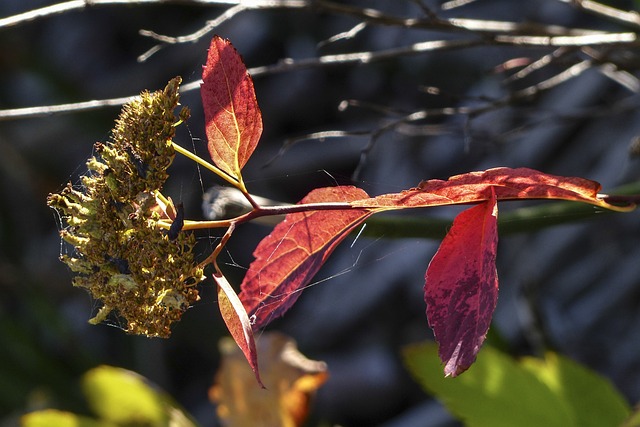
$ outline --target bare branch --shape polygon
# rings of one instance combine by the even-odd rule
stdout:
[[[584,11],[624,24],[636,27],[640,27],[640,14],[635,11],[625,11],[591,0],[559,0],[559,1],[573,5]]]
[[[143,54],[138,57],[138,62],[143,62],[161,49],[166,44],[177,44],[192,43],[196,42],[222,24],[243,11],[255,9],[262,9],[285,8],[294,9],[305,8],[309,6],[308,0],[281,0],[257,1],[241,0],[235,5],[228,9],[215,19],[207,21],[203,27],[196,32],[183,36],[173,37],[159,34],[149,30],[140,30],[139,34],[143,36],[152,38],[162,43],[153,47]]]
[[[177,4],[211,6],[243,6],[248,9],[270,8],[281,7],[303,7],[309,5],[308,1],[302,0],[71,0],[29,11],[0,19],[0,29],[11,27],[44,18],[50,17],[72,11],[83,10],[91,7],[98,6],[139,5],[170,4],[170,3]]]
[[[496,35],[494,40],[498,43],[503,44],[537,46],[551,46],[555,47],[566,46],[583,46],[613,44],[629,44],[637,41],[637,33],[629,32],[624,33],[615,33],[597,34],[573,36],[556,36],[552,37],[546,36],[528,36]]]
[[[318,0],[312,3],[308,0],[288,0],[250,1],[244,0],[239,2],[216,19],[209,21],[199,30],[191,34],[175,37],[163,35],[147,30],[143,30],[139,33],[144,36],[151,37],[165,44],[193,43],[212,31],[218,26],[242,11],[252,9],[285,8],[297,9],[310,8],[336,14],[351,16],[363,20],[347,33],[341,33],[335,37],[339,39],[352,37],[364,28],[369,23],[381,25],[449,31],[464,31],[478,33],[505,33],[517,35],[571,36],[605,35],[605,32],[592,30],[568,28],[554,25],[544,25],[533,23],[525,23],[485,20],[464,19],[460,18],[442,19],[437,18],[432,12],[428,11],[426,18],[411,18],[397,17],[372,8],[364,8],[328,1]],[[144,61],[161,49],[161,45],[156,45],[139,57],[139,61]],[[333,42],[332,38],[327,42]]]
[[[369,141],[360,153],[360,159],[352,177],[356,180],[366,164],[369,154],[374,147],[380,136],[389,131],[394,131],[406,135],[435,135],[449,132],[446,125],[418,124],[414,123],[433,118],[462,115],[466,117],[467,121],[465,127],[468,127],[471,119],[476,118],[486,113],[511,105],[515,101],[531,98],[551,89],[581,74],[594,66],[593,60],[584,60],[555,75],[550,78],[501,98],[486,101],[483,105],[471,107],[466,106],[454,107],[434,108],[416,111],[391,120],[384,124],[374,129],[355,131],[345,131],[335,130],[313,133],[295,139],[287,140],[278,153],[269,163],[274,161],[294,145],[305,140],[323,140],[327,138],[338,138],[352,136],[369,136]],[[346,104],[360,106],[360,101],[347,101]],[[384,107],[379,107],[374,109],[383,112],[388,110]]]
[[[464,31],[498,33],[545,35],[549,36],[570,35],[585,35],[606,34],[605,32],[585,29],[568,28],[562,26],[515,22],[456,18],[440,19],[430,15],[425,18],[407,18],[394,16],[372,8],[362,8],[330,1],[318,0],[314,5],[317,10],[355,17],[367,22],[381,25],[449,31]]]
[[[245,11],[248,7],[241,5],[237,5],[228,9],[217,18],[213,20],[208,21],[204,27],[192,34],[179,37],[170,37],[161,35],[149,30],[140,30],[139,34],[143,36],[150,37],[165,44],[172,44],[194,42],[198,40],[218,26],[231,19],[240,12]],[[138,62],[143,62],[161,49],[164,45],[159,43],[137,58]]]
[[[337,34],[333,36],[326,40],[322,41],[317,44],[318,48],[320,48],[332,43],[342,40],[346,40],[354,38],[358,34],[367,27],[367,22],[360,22],[348,31]]]
[[[551,53],[545,55],[520,70],[516,73],[508,77],[503,81],[506,83],[510,83],[515,81],[526,77],[532,73],[541,69],[550,64],[554,61],[570,52],[572,49],[566,47],[562,47],[555,50]]]
[[[372,52],[358,52],[346,54],[320,56],[322,57],[300,60],[286,59],[277,64],[249,69],[249,73],[255,78],[259,76],[303,69],[352,64],[362,64],[402,56],[419,54],[431,51],[457,49],[475,46],[483,44],[481,40],[443,40],[418,43],[409,46]],[[69,113],[92,110],[98,108],[109,106],[119,106],[135,98],[135,96],[125,97],[76,103],[46,106],[0,110],[0,121],[44,116],[54,114]],[[198,89],[202,82],[199,80],[183,85],[181,89],[182,93]]]
[[[126,97],[114,98],[110,99],[96,100],[82,102],[43,106],[20,108],[0,110],[0,121],[48,116],[56,114],[62,114],[88,111],[113,106],[120,106],[137,98],[137,96],[128,96]]]
[[[444,10],[449,10],[469,4],[474,2],[477,0],[453,0],[445,2],[441,5],[441,9]]]
[[[305,59],[284,59],[276,64],[254,68],[249,71],[254,77],[303,69],[343,65],[356,65],[405,56],[445,50],[461,49],[493,44],[523,47],[558,47],[613,46],[638,47],[637,35],[631,32],[619,33],[608,33],[538,24],[462,19],[455,18],[444,20],[437,18],[427,9],[425,18],[408,18],[392,16],[371,8],[362,8],[321,0],[106,0],[75,0],[61,3],[0,20],[0,28],[69,11],[100,5],[177,3],[207,5],[232,5],[216,19],[207,22],[201,30],[189,35],[178,37],[163,36],[149,31],[142,31],[143,35],[151,37],[165,44],[193,42],[204,36],[220,24],[249,9],[281,8],[313,8],[320,11],[351,16],[362,20],[349,31],[333,37],[329,41],[352,37],[363,28],[371,24],[438,29],[445,31],[466,31],[468,38],[426,41],[405,46],[377,51],[367,51],[328,55]],[[0,121],[14,119],[84,111],[110,106],[119,106],[135,97],[128,97],[37,107],[0,110]],[[606,67],[600,71],[611,78],[615,78],[629,88],[635,87],[633,80]],[[520,72],[513,78],[519,78],[545,65],[554,57],[543,57]],[[199,88],[201,81],[194,81],[183,86],[181,91],[185,92]],[[160,43],[141,56],[139,60],[144,60],[164,46]],[[581,1],[580,6],[594,8],[595,2]]]

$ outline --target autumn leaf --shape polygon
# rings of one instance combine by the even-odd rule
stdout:
[[[269,332],[260,335],[257,341],[260,367],[266,390],[257,387],[253,375],[240,351],[229,338],[224,338],[218,343],[222,359],[215,378],[215,384],[210,388],[209,397],[217,406],[217,413],[223,425],[237,427],[269,427],[273,426],[296,427],[303,425],[309,411],[311,399],[315,392],[328,378],[327,367],[324,362],[309,359],[298,350],[295,341],[281,333]]]
[[[250,366],[260,386],[264,387],[259,374],[257,354],[252,327],[245,309],[235,292],[225,277],[219,272],[214,272],[213,277],[218,286],[218,302],[220,311],[224,321],[233,338],[249,363]]]
[[[263,327],[273,319],[280,316],[294,304],[304,287],[308,284],[336,247],[346,236],[349,232],[363,222],[372,212],[360,209],[345,209],[341,210],[319,210],[289,214],[274,229],[256,248],[254,252],[255,259],[250,266],[241,285],[240,299],[254,322],[254,328]],[[363,190],[349,186],[314,189],[299,203],[303,204],[327,202],[347,202],[369,197]]]
[[[429,264],[425,277],[425,301],[427,305],[427,318],[439,344],[439,355],[445,366],[445,375],[455,377],[469,368],[474,361],[487,333],[497,301],[498,289],[498,281],[495,263],[498,237],[497,232],[497,202],[494,189],[490,186],[488,200],[461,213],[455,219],[453,225]]]
[[[203,68],[203,82],[201,86],[201,95],[204,109],[206,133],[208,141],[208,150],[215,165],[235,179],[241,182],[241,170],[255,149],[262,132],[262,117],[256,98],[252,80],[240,56],[228,40],[215,36],[211,41],[206,64]]]
[[[350,204],[355,207],[374,209],[378,211],[459,204],[475,203],[487,200],[489,186],[494,189],[497,200],[550,199],[558,199],[588,203],[606,209],[618,211],[627,211],[635,209],[634,205],[617,206],[606,202],[604,197],[598,194],[601,188],[600,184],[594,181],[576,177],[566,177],[547,174],[532,169],[499,167],[482,171],[453,176],[446,180],[435,180],[423,181],[418,187],[398,193],[381,195],[370,199],[354,201]]]
[[[294,304],[301,292],[347,234],[373,214],[389,210],[460,204],[479,204],[459,214],[426,272],[425,294],[428,320],[441,347],[440,355],[445,365],[445,375],[455,376],[467,369],[473,362],[486,336],[497,300],[498,284],[495,263],[497,244],[497,201],[502,200],[535,199],[559,199],[588,203],[597,207],[618,211],[634,210],[633,200],[621,200],[627,205],[614,205],[607,202],[607,196],[598,194],[601,186],[596,182],[581,178],[556,176],[525,168],[496,168],[454,176],[447,180],[429,180],[410,190],[369,198],[365,192],[354,187],[338,187],[313,190],[300,204],[346,202],[353,209],[313,210],[290,214],[259,244],[254,253],[255,259],[244,279],[239,297],[257,328],[263,327],[276,317],[280,316]]]

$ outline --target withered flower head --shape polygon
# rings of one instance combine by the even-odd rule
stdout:
[[[192,251],[196,238],[190,233],[179,232],[173,240],[158,224],[161,217],[157,208],[156,195],[168,177],[167,170],[175,155],[171,142],[178,119],[174,114],[179,98],[178,89],[181,79],[177,77],[171,80],[163,91],[143,92],[140,97],[124,106],[113,130],[110,143],[95,143],[95,156],[88,160],[87,165],[89,172],[81,178],[81,188],[76,188],[70,183],[59,193],[48,195],[48,205],[59,212],[66,225],[60,232],[62,238],[74,247],[73,252],[61,258],[75,274],[73,285],[88,289],[94,298],[102,301],[103,306],[90,323],[100,323],[113,311],[126,320],[126,332],[150,336],[169,337],[171,324],[179,319],[186,309],[198,299],[197,284],[204,278],[202,269],[197,267]],[[186,119],[190,113],[184,107],[180,113],[180,119]]]

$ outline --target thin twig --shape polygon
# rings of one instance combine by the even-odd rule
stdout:
[[[345,53],[298,60],[284,59],[278,63],[249,70],[254,77],[309,68],[354,64],[362,64],[404,56],[444,50],[460,49],[492,44],[537,47],[585,46],[620,45],[627,47],[637,47],[636,33],[606,33],[549,26],[492,21],[457,19],[442,20],[429,16],[425,19],[418,19],[395,17],[374,9],[361,8],[322,0],[316,0],[312,5],[317,10],[357,17],[367,23],[408,27],[439,28],[449,30],[467,30],[474,36],[479,32],[484,32],[483,37],[463,39],[425,41],[407,46],[383,50]],[[74,0],[42,8],[0,20],[0,28],[77,9],[83,9],[89,6],[127,4],[131,5],[175,2],[205,5],[234,5],[214,20],[210,21],[198,32],[183,37],[169,38],[153,33],[153,37],[164,43],[191,42],[198,39],[218,25],[245,10],[251,9],[283,7],[288,8],[304,8],[312,4],[309,0],[103,0]],[[0,121],[90,110],[110,106],[119,106],[135,97],[128,97],[46,106],[0,110]],[[183,85],[182,92],[198,89],[202,82],[196,81]],[[144,59],[162,47],[158,45],[140,57]],[[536,34],[541,31],[545,36],[521,34],[525,29]],[[592,7],[594,2],[582,2],[582,7],[586,4]]]
[[[154,46],[146,52],[138,57],[138,62],[143,62],[161,49],[165,44],[177,44],[192,43],[196,42],[219,26],[228,21],[238,14],[244,11],[254,9],[263,9],[284,8],[295,9],[308,7],[310,5],[304,0],[287,0],[255,1],[248,1],[244,0],[228,9],[215,19],[207,21],[204,26],[197,31],[191,34],[175,37],[168,36],[159,34],[149,30],[140,30],[139,34],[143,36],[152,38],[162,43]]]
[[[154,54],[158,52],[163,46],[167,44],[188,43],[197,41],[205,35],[223,23],[231,19],[236,15],[248,9],[242,5],[237,5],[228,9],[215,19],[208,21],[204,27],[192,34],[179,37],[170,37],[161,35],[149,30],[140,30],[139,33],[142,36],[149,37],[158,41],[162,42],[162,44],[155,45],[137,58],[138,62],[144,62]]]
[[[139,96],[128,96],[123,97],[107,99],[52,105],[20,108],[0,110],[0,121],[7,120],[12,120],[48,116],[56,114],[64,114],[89,111],[102,108],[116,106],[121,106],[126,103],[130,102]]]
[[[573,5],[584,11],[624,24],[636,27],[640,27],[640,14],[635,11],[625,11],[591,0],[557,0],[559,1]]]
[[[397,131],[399,127],[407,130],[410,124],[430,118],[448,116],[463,115],[469,119],[476,118],[485,113],[513,104],[514,102],[534,97],[580,75],[594,65],[592,60],[584,60],[547,79],[498,99],[488,101],[482,105],[474,107],[463,106],[457,107],[449,107],[420,110],[389,121],[383,125],[373,129],[346,132],[337,130],[321,132],[307,135],[287,142],[280,150],[276,157],[282,155],[295,144],[302,141],[330,137],[335,138],[351,136],[369,136],[369,143],[361,150],[359,163],[352,177],[357,180],[359,174],[363,169],[369,155],[379,138],[388,131]],[[446,127],[438,126],[422,126],[430,134],[440,134],[446,131]]]
[[[242,5],[248,8],[254,8],[293,7],[297,4],[303,4],[308,5],[308,2],[304,0],[72,0],[32,10],[0,19],[0,29],[16,26],[22,24],[72,11],[77,11],[87,9],[96,6],[141,5],[167,4],[171,3],[178,4],[208,6],[225,6]]]
[[[418,43],[405,47],[383,50],[375,52],[359,52],[335,55],[329,55],[301,60],[285,59],[276,64],[248,69],[249,73],[255,78],[260,76],[304,69],[351,64],[363,64],[401,56],[414,55],[431,51],[457,49],[482,45],[482,40],[443,40]],[[136,98],[135,96],[117,98],[76,103],[0,110],[0,121],[30,118],[58,114],[86,111],[109,106],[119,106]],[[181,93],[198,89],[203,82],[199,80],[181,86]]]
[[[249,73],[254,77],[304,69],[331,66],[355,64],[363,64],[405,56],[421,54],[429,52],[476,47],[488,44],[486,40],[476,39],[462,39],[460,40],[437,40],[417,43],[407,46],[376,51],[355,52],[343,54],[329,55],[299,60],[285,59],[276,64],[249,69]],[[496,36],[496,42],[500,44],[516,44],[520,46],[569,46],[572,38],[577,45],[597,45],[609,43],[621,43],[628,44],[635,41],[636,37],[634,33],[622,33],[597,36],[553,37],[516,37]],[[122,97],[118,98],[58,105],[0,110],[0,120],[11,120],[49,115],[56,113],[67,113],[85,111],[108,106],[116,106],[128,102],[136,97]],[[202,81],[196,81],[182,86],[181,92],[185,92],[198,89]]]

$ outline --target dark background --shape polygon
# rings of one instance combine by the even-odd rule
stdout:
[[[511,58],[535,60],[553,49],[487,45],[476,48],[399,57],[363,65],[340,65],[256,76],[255,85],[265,129],[261,143],[244,172],[248,187],[256,194],[295,203],[314,187],[353,183],[376,195],[415,186],[419,181],[498,166],[529,167],[556,174],[581,176],[601,182],[606,190],[638,179],[640,169],[628,150],[640,127],[637,93],[611,79],[595,67],[553,89],[478,116],[441,116],[418,123],[429,128],[401,127],[380,134],[363,164],[360,153],[371,141],[370,135],[300,142],[269,164],[287,139],[325,130],[373,131],[401,115],[422,109],[479,105],[556,75],[585,57],[580,51],[572,52],[524,80],[505,85],[505,78],[521,68],[505,72],[495,69]],[[212,283],[203,285],[201,301],[188,311],[168,341],[127,336],[115,325],[88,326],[97,306],[84,291],[71,287],[71,273],[57,260],[62,251],[57,214],[46,207],[46,197],[83,173],[94,142],[107,140],[118,109],[111,107],[89,112],[0,121],[0,417],[9,426],[25,411],[50,406],[82,411],[76,380],[87,369],[103,362],[137,371],[167,390],[205,426],[217,425],[214,407],[206,399],[218,363],[217,340],[227,334],[218,314]],[[398,427],[421,425],[455,425],[439,405],[420,392],[401,365],[400,348],[429,338],[422,292],[424,270],[440,241],[417,239],[390,240],[361,238],[352,247],[350,238],[336,253],[316,281],[285,317],[271,325],[294,336],[305,355],[328,363],[332,377],[318,394],[311,424]],[[640,258],[638,213],[603,216],[580,223],[502,238],[499,250],[500,297],[493,326],[515,354],[539,354],[546,349],[558,350],[608,376],[633,404],[640,399]],[[134,95],[144,89],[156,90],[177,74],[187,82],[199,80],[211,34],[196,43],[166,47],[141,64],[135,58],[155,44],[137,33],[140,28],[176,36],[193,32],[223,11],[222,7],[175,5],[94,7],[0,29],[0,110]],[[318,43],[359,23],[355,18],[308,9],[244,11],[214,31],[232,41],[250,68],[277,63],[282,58],[302,59],[337,53],[381,50],[427,40],[460,37],[456,33],[371,25],[352,39],[318,47]],[[634,29],[584,13],[558,1],[480,1],[447,12],[438,10],[437,2],[426,3],[441,16],[528,22],[615,31]],[[203,190],[219,181],[184,159],[176,159],[165,194],[185,203],[188,218],[201,219],[200,202]],[[249,224],[235,233],[224,258],[229,279],[237,285],[252,259],[251,250],[270,229]],[[206,156],[199,93],[191,90],[181,100],[194,114],[175,141]],[[408,17],[424,16],[414,1],[362,1],[350,3]],[[0,1],[0,18],[50,4],[45,1]],[[633,50],[600,49],[627,64],[631,82],[636,74]],[[355,107],[339,110],[341,101],[350,99],[387,107],[384,111]],[[199,235],[203,253],[213,242],[214,233]],[[432,212],[451,219],[457,210],[439,209]],[[442,95],[429,95],[421,87],[441,87]],[[632,8],[633,2],[616,2],[617,8]],[[359,164],[362,171],[354,182],[351,177]]]

